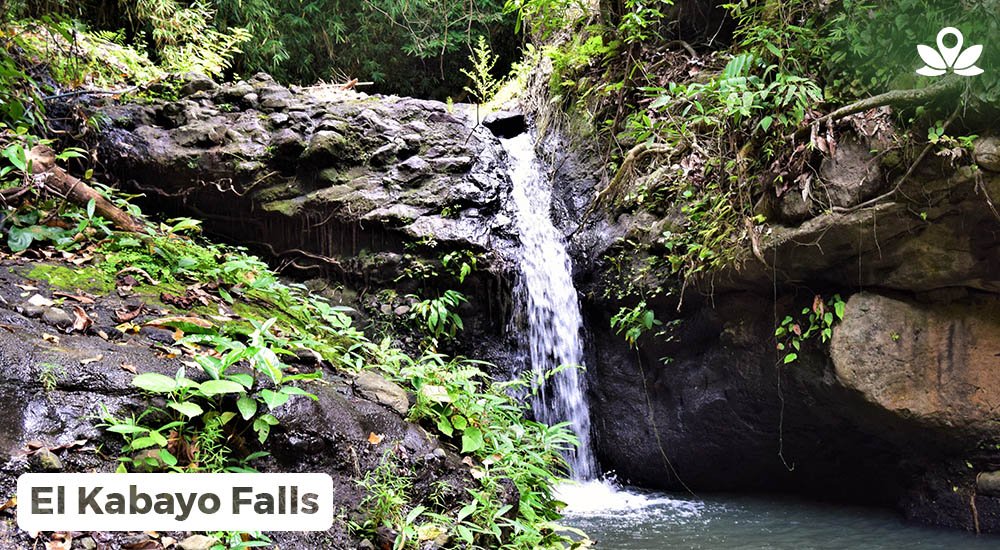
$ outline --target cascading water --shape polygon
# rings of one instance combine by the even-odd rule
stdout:
[[[510,175],[513,182],[512,194],[522,246],[519,278],[514,291],[516,319],[527,334],[524,350],[535,380],[544,380],[547,373],[559,367],[564,367],[545,382],[546,390],[537,392],[532,407],[538,419],[549,424],[568,422],[580,441],[578,449],[567,457],[574,479],[585,480],[594,479],[599,473],[590,440],[590,421],[583,368],[582,318],[578,296],[573,284],[570,258],[566,250],[564,237],[553,225],[550,216],[552,188],[534,154],[534,144],[528,132],[502,142],[509,156]]]
[[[514,290],[514,316],[511,329],[526,335],[522,349],[535,380],[545,380],[545,389],[537,392],[532,405],[538,420],[551,424],[567,421],[579,440],[579,448],[567,457],[574,480],[556,488],[559,499],[568,504],[563,513],[581,518],[624,513],[642,514],[657,507],[696,506],[690,503],[623,489],[613,479],[601,478],[591,443],[591,431],[585,374],[583,370],[583,322],[579,300],[572,278],[572,264],[563,235],[553,225],[550,215],[552,196],[551,185],[535,153],[531,134],[523,133],[517,137],[501,140],[509,158],[509,171],[513,186],[512,195],[522,247],[519,263],[520,275]],[[561,366],[565,367],[545,379],[548,372]]]

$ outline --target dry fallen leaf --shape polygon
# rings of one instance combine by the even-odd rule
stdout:
[[[371,432],[368,438],[368,442],[373,445],[376,445],[382,442],[384,438],[384,435]]]
[[[31,291],[38,290],[38,287],[33,286],[29,285],[15,284],[14,286],[26,291]]]
[[[93,322],[85,310],[78,306],[74,306],[73,310],[74,314],[73,329],[79,332],[85,332],[89,329]]]
[[[145,308],[145,304],[141,303],[132,309],[123,308],[115,310],[116,319],[120,322],[128,322],[133,320],[143,313]]]
[[[80,256],[70,261],[72,263],[75,265],[80,266],[92,260],[94,255],[86,254],[87,255]]]
[[[152,320],[143,324],[146,326],[151,326],[161,328],[175,328],[168,325],[184,323],[195,325],[204,328],[212,328],[213,324],[209,321],[202,318],[190,316],[169,316]]]
[[[41,338],[45,341],[51,342],[57,344],[58,344],[60,340],[58,336],[50,335],[52,334],[43,333]]]
[[[172,537],[168,537],[166,536],[161,538],[161,543],[165,549],[172,547],[176,542],[176,541],[177,540]]]
[[[121,369],[131,373],[132,374],[137,374],[137,370],[133,365],[126,363],[122,363],[120,366]]]
[[[78,302],[86,305],[90,305],[95,304],[95,300],[86,296],[57,291],[53,292],[53,296],[64,297]]]
[[[46,550],[71,550],[72,546],[72,536],[68,533],[64,533],[56,532],[51,535],[51,539],[45,546]]]
[[[93,357],[80,360],[80,364],[85,366],[86,365],[97,362],[103,359],[103,354],[97,354],[99,355]]]
[[[123,545],[122,548],[126,550],[159,550],[163,548],[158,541],[150,539],[134,542],[130,544]]]

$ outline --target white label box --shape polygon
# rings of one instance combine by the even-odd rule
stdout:
[[[31,473],[19,476],[17,484],[17,518],[19,527],[27,531],[321,531],[331,528],[334,519],[332,477],[323,473],[151,473]]]

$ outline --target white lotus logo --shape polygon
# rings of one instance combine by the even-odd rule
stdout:
[[[943,75],[950,69],[956,74],[964,76],[973,76],[983,74],[984,70],[974,65],[982,54],[983,45],[974,45],[962,51],[963,41],[963,35],[959,30],[953,27],[945,27],[937,35],[937,50],[922,44],[917,46],[918,53],[926,65],[920,68],[916,72],[921,75],[931,77]],[[955,36],[956,44],[950,48],[945,47],[943,40],[946,35]]]

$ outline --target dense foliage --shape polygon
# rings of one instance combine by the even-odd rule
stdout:
[[[468,65],[467,59],[481,38],[499,55],[498,72],[503,73],[513,61],[518,45],[510,20],[499,0],[473,0],[469,2],[440,2],[432,0],[219,0],[188,2],[178,0],[102,1],[47,0],[42,2],[9,0],[0,4],[0,16],[37,18],[59,14],[85,22],[92,30],[111,33],[127,43],[136,44],[169,71],[198,70],[214,74],[226,70],[245,76],[263,70],[283,82],[311,84],[319,80],[344,83],[354,79],[373,83],[364,90],[444,99],[448,97],[462,98],[468,81],[461,70]]]
[[[831,123],[818,124],[826,110],[866,96],[929,86],[932,82],[913,73],[920,64],[915,45],[932,44],[941,26],[958,25],[968,34],[966,45],[989,40],[1000,26],[996,1],[972,2],[956,11],[953,1],[903,0],[878,4],[849,0],[834,3],[812,0],[715,3],[706,2],[607,0],[598,12],[572,0],[510,0],[522,22],[544,48],[553,68],[548,88],[569,119],[592,130],[591,136],[606,145],[611,177],[594,207],[613,211],[644,209],[671,221],[660,233],[621,243],[619,255],[611,257],[613,278],[608,287],[611,295],[643,298],[669,292],[678,295],[687,284],[747,258],[765,222],[774,218],[773,205],[786,193],[809,195],[816,161],[833,148],[838,133]],[[929,128],[945,128],[948,110],[929,104],[895,110],[898,127],[915,129],[893,137],[906,156],[906,144],[925,141]],[[972,79],[965,98],[995,105],[1000,89],[996,77]],[[983,67],[994,67],[998,60],[987,53],[980,62]],[[948,146],[968,142],[959,138],[947,138]]]

